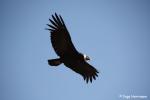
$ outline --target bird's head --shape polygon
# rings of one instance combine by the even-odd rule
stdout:
[[[83,55],[85,61],[91,60],[90,59],[90,57],[84,54]]]

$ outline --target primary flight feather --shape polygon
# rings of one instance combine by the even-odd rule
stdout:
[[[57,66],[63,63],[65,66],[71,69],[77,73],[78,73],[83,76],[84,80],[88,83],[88,81],[92,82],[93,78],[95,80],[98,76],[97,74],[99,73],[94,67],[87,63],[87,60],[90,60],[90,58],[84,54],[81,53],[77,51],[75,47],[72,42],[70,35],[64,22],[61,16],[56,14],[51,16],[53,17],[50,20],[49,18],[50,24],[46,24],[49,26],[48,31],[49,29],[51,34],[50,36],[52,45],[56,53],[59,57],[60,58],[52,59],[48,60],[48,64],[52,66]]]

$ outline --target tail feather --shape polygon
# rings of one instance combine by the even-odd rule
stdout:
[[[61,64],[62,62],[60,58],[56,58],[58,59],[50,59],[48,60],[48,64],[52,66],[57,66]]]

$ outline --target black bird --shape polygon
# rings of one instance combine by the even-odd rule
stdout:
[[[46,24],[49,26],[48,30],[50,31],[51,35],[50,34],[51,40],[51,42],[54,49],[56,53],[59,57],[60,58],[52,59],[48,60],[48,64],[52,66],[57,66],[63,63],[63,64],[77,73],[78,73],[83,76],[84,80],[88,83],[89,79],[90,80],[91,84],[93,79],[95,80],[98,76],[97,74],[99,73],[96,69],[86,62],[88,60],[90,60],[90,58],[84,54],[81,53],[77,51],[73,44],[70,36],[66,26],[61,16],[60,15],[58,16],[55,12],[55,15],[52,15],[52,19],[50,19],[48,20],[52,23],[50,24]]]

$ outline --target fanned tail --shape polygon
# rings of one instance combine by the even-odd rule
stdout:
[[[50,59],[48,60],[48,64],[52,66],[57,66],[61,64],[62,62],[60,58],[56,58],[58,59]]]

